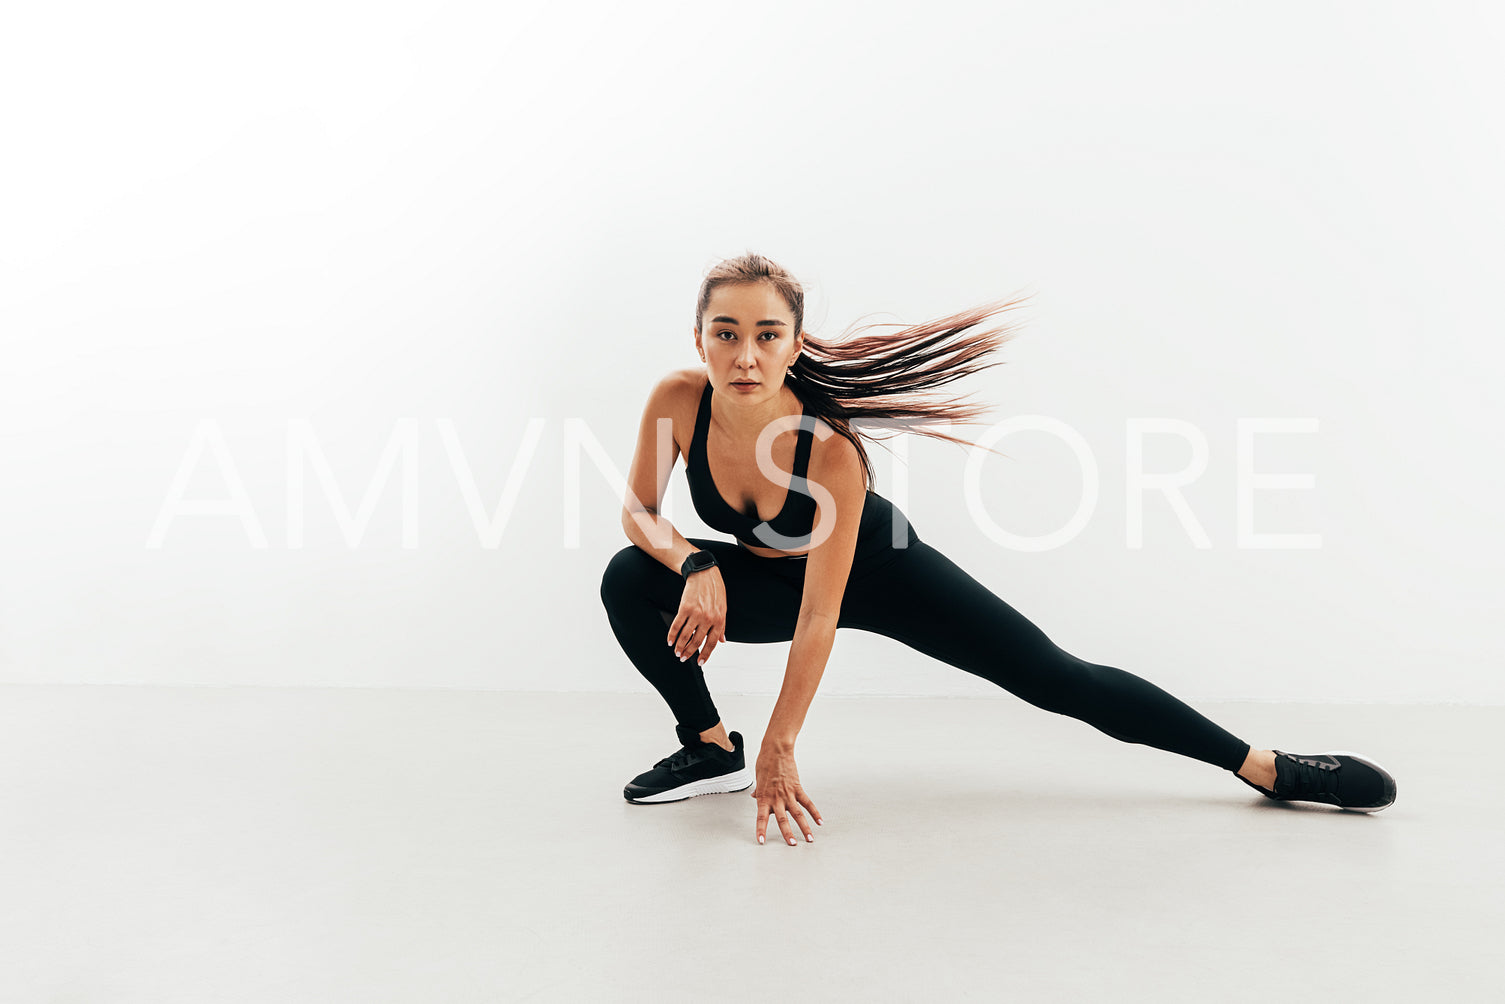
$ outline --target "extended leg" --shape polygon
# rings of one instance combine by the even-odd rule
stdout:
[[[1039,708],[1079,719],[1120,741],[1146,745],[1187,756],[1236,773],[1247,763],[1251,746],[1156,685],[1118,668],[1089,663],[1058,648],[1039,628],[938,551],[922,541],[902,550],[891,562],[855,580],[843,602],[841,624],[889,636],[921,652],[999,685]]]

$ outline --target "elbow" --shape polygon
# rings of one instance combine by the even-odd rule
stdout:
[[[624,533],[631,542],[638,543],[640,537],[652,540],[653,536],[649,528],[656,528],[661,520],[656,509],[646,507],[635,509],[629,509],[624,507],[621,514],[621,525]],[[634,533],[635,528],[639,533]]]

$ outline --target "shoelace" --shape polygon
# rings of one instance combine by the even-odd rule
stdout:
[[[1287,797],[1293,797],[1326,794],[1337,795],[1339,785],[1338,768],[1316,766],[1293,759],[1287,760],[1295,771]]]
[[[655,764],[655,768],[666,767],[672,771],[677,770],[685,766],[691,755],[696,751],[688,746],[682,746],[679,750],[669,756],[664,758]]]
[[[686,766],[689,759],[703,749],[706,743],[696,747],[683,746],[674,753],[656,763],[655,767],[666,767],[672,771],[680,769]],[[713,752],[727,752],[712,742],[711,747]]]

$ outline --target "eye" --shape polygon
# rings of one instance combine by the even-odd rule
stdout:
[[[778,336],[778,332],[766,331],[760,334],[765,335],[771,340],[775,340]],[[717,333],[718,337],[722,335],[731,335],[734,339],[736,336],[735,332],[728,330],[723,330],[718,332]]]

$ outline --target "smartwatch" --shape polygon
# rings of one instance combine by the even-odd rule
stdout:
[[[707,569],[717,564],[713,553],[706,550],[701,550],[692,553],[686,558],[681,567],[681,573],[683,578],[687,579],[692,573]]]

